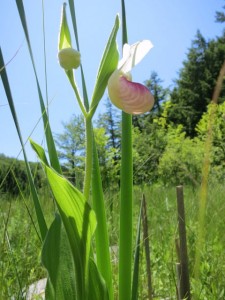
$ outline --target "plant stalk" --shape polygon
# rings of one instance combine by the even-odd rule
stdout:
[[[119,300],[124,300],[131,299],[132,271],[132,251],[133,229],[133,166],[132,143],[132,116],[122,111],[122,135],[121,148],[121,171],[120,182],[121,186],[120,199],[120,225],[119,248]],[[122,41],[123,45],[128,42],[126,20],[125,1],[121,0],[122,14]]]
[[[84,187],[83,189],[84,195],[87,201],[89,199],[90,189],[91,184],[92,168],[93,156],[92,158],[93,152],[92,153],[93,145],[93,137],[92,124],[92,120],[90,116],[86,116],[88,117],[85,117],[85,125],[86,135],[85,142],[86,146],[85,147],[86,151],[85,158],[85,170]]]
[[[119,299],[124,300],[131,299],[131,285],[132,263],[132,254],[133,224],[133,182],[133,170],[132,147],[132,116],[122,112],[122,147],[121,170],[121,188],[120,211],[120,226],[119,249]]]

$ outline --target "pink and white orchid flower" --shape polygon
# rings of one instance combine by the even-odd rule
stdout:
[[[151,110],[154,104],[154,98],[148,89],[143,85],[139,83],[132,82],[132,78],[130,72],[133,67],[138,64],[149,51],[153,46],[151,42],[147,40],[143,40],[132,45],[125,44],[123,48],[123,58],[119,62],[118,67],[112,74],[109,79],[108,84],[108,91],[109,97],[114,105],[125,112],[129,114],[141,114],[147,112]]]

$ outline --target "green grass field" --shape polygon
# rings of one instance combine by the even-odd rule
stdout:
[[[225,192],[225,187],[213,185],[209,190],[205,220],[205,242],[201,246],[201,256],[200,275],[197,283],[194,279],[194,269],[198,221],[199,191],[190,187],[184,187],[184,192],[186,215],[186,224],[188,247],[189,267],[191,283],[191,289],[199,299],[207,299],[211,300],[224,299],[225,295],[225,254],[224,250],[225,242],[225,224],[224,220],[225,210],[224,196]],[[22,299],[21,290],[36,280],[47,276],[40,262],[41,244],[23,200],[19,198],[8,200],[6,196],[0,202],[1,219],[0,236],[0,299],[10,299],[13,295],[18,299]],[[176,188],[165,188],[161,186],[146,187],[144,191],[147,202],[148,214],[148,226],[150,242],[150,250],[152,285],[154,293],[154,299],[176,299],[176,266],[177,258],[175,240],[178,236],[177,225]],[[118,199],[112,195],[106,195],[107,201],[110,238],[111,246],[118,246]],[[141,261],[139,295],[139,299],[147,299],[147,280],[145,256],[143,245],[141,247]],[[41,198],[47,220],[49,225],[54,215],[54,205],[50,196],[46,195]],[[135,187],[135,207],[134,212],[135,216],[134,233],[135,237],[142,192],[141,188]],[[36,222],[31,200],[25,199],[34,223]],[[118,269],[117,262],[114,255],[113,271],[115,282],[117,282]],[[113,200],[113,214],[110,213],[110,204]],[[141,238],[141,244],[143,243],[143,238]]]

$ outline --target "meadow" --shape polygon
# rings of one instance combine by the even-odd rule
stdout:
[[[7,66],[0,48],[0,72],[3,85],[23,154],[23,170],[13,162],[8,165],[1,154],[0,207],[1,220],[0,233],[0,299],[26,299],[26,289],[35,281],[47,277],[45,300],[102,300],[175,299],[216,300],[225,298],[225,258],[224,247],[225,243],[224,162],[224,138],[225,134],[224,115],[223,80],[225,76],[225,64],[222,53],[215,65],[215,49],[223,49],[223,39],[206,43],[199,32],[190,52],[174,91],[163,90],[156,73],[144,84],[132,82],[131,71],[147,54],[153,46],[150,40],[142,40],[128,45],[125,1],[121,0],[121,17],[117,14],[105,45],[97,73],[92,96],[88,97],[79,44],[74,1],[69,1],[70,22],[66,12],[66,3],[63,4],[58,39],[58,62],[67,78],[80,110],[83,122],[78,135],[74,137],[78,127],[71,129],[72,136],[61,136],[63,142],[60,148],[49,120],[49,111],[47,73],[45,79],[46,100],[42,90],[34,59],[23,0],[15,0],[32,64],[40,104],[45,142],[38,145],[29,135],[29,142],[40,163],[32,165],[28,159],[11,88],[7,74]],[[99,128],[95,128],[94,115],[106,91],[112,104],[108,105],[110,118],[106,115],[101,120]],[[177,213],[177,182],[184,182],[185,217]],[[189,269],[190,287],[182,291],[185,280],[182,268],[183,243],[187,237],[187,260],[185,264]],[[209,65],[208,54],[216,68],[202,72],[201,66]],[[117,35],[121,31],[123,54],[118,52]],[[120,111],[120,121],[116,120],[112,107],[113,103]],[[199,77],[193,84],[193,69],[198,75],[207,74],[206,78]],[[180,225],[186,218],[186,233],[181,234]],[[146,199],[146,219],[143,212],[144,203]],[[191,92],[196,87],[193,94],[187,92],[187,81]],[[186,110],[181,111],[186,100],[188,105]],[[44,53],[44,63],[46,68],[47,59]],[[73,175],[66,178],[65,171]],[[77,185],[78,173],[81,179]],[[182,97],[188,94],[188,100]],[[208,93],[201,94],[202,89]],[[62,153],[62,148],[68,152]]]
[[[0,239],[1,266],[0,271],[0,299],[9,299],[13,296],[17,299],[22,299],[21,291],[31,283],[46,276],[46,272],[42,266],[40,260],[41,243],[34,228],[35,220],[35,213],[32,205],[32,201],[28,198],[24,200],[19,197],[11,199],[6,196],[0,203],[1,218]],[[196,284],[193,273],[195,260],[199,196],[199,190],[192,187],[185,186],[184,191],[186,218],[186,225],[191,291],[198,295],[198,299],[211,300],[224,299],[225,295],[225,254],[224,250],[225,240],[225,224],[224,220],[225,210],[225,204],[224,199],[225,187],[221,185],[210,186],[207,202],[205,229],[205,242],[201,248],[201,258],[200,281]],[[177,225],[176,189],[157,185],[143,189],[135,186],[134,193],[134,235],[136,236],[137,221],[143,191],[146,197],[148,216],[150,253],[153,299],[176,299],[176,287],[177,283],[176,264],[178,260],[175,245],[175,241],[178,236]],[[119,223],[119,203],[117,194],[106,193],[108,227],[111,247],[118,245]],[[141,259],[140,270],[139,299],[148,299],[146,264],[142,235],[140,255]],[[51,195],[47,193],[40,198],[46,218],[49,224],[53,219],[55,208]],[[112,253],[113,267],[113,277],[115,288],[115,300],[117,293],[118,262],[116,253]],[[114,202],[114,208],[112,214],[110,210],[110,201]]]

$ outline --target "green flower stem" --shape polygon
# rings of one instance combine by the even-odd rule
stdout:
[[[124,300],[131,299],[131,285],[132,263],[132,255],[133,223],[132,219],[133,209],[133,169],[132,146],[132,116],[123,112],[122,115],[122,142],[121,175],[121,188],[120,211],[120,226],[119,249],[119,299]]]
[[[133,168],[132,145],[132,116],[122,112],[122,138],[121,145],[122,143],[121,164],[121,188],[120,211],[120,226],[119,249],[119,300],[124,300],[131,299],[132,257],[133,221]],[[125,2],[124,0],[121,0],[122,12],[122,39],[123,45],[128,42],[126,21]]]
[[[93,153],[92,154],[93,144],[93,135],[92,122],[92,118],[88,114],[85,118],[85,124],[86,136],[85,140],[86,146],[85,165],[85,173],[84,184],[84,188],[83,192],[86,199],[87,200],[89,199],[90,189],[91,184],[92,166],[92,161],[93,161],[92,157]]]
[[[85,118],[87,117],[87,113],[84,106],[82,101],[81,98],[78,88],[74,79],[73,72],[72,70],[67,70],[69,71],[66,71],[67,76],[70,82],[73,89],[79,105],[82,112]]]

